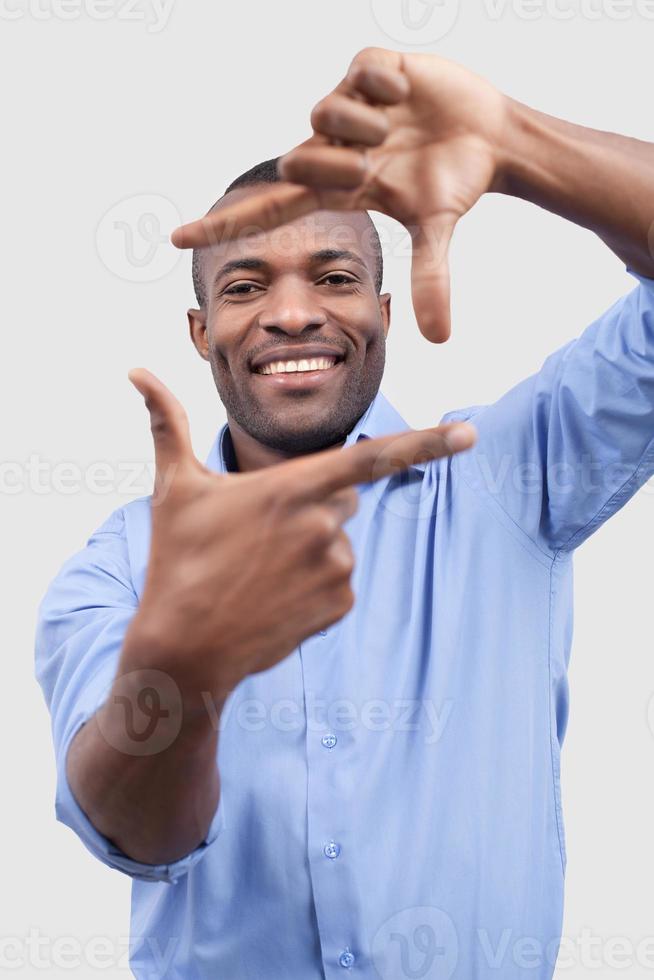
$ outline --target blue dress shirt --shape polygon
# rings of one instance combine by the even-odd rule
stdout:
[[[102,862],[133,876],[131,966],[141,980],[340,980],[349,975],[367,980],[521,978],[545,980],[553,974],[561,927],[566,856],[560,792],[560,752],[568,716],[567,667],[572,635],[572,556],[575,548],[622,506],[654,472],[654,280],[641,278],[636,288],[494,404],[450,412],[444,420],[471,419],[479,431],[476,447],[451,459],[433,461],[360,487],[360,510],[347,524],[356,557],[354,609],[330,630],[310,637],[276,667],[243,680],[225,705],[218,747],[222,797],[207,838],[194,852],[169,866],[146,866],[128,858],[94,828],[72,796],[65,774],[65,755],[75,733],[104,700],[114,674],[124,633],[143,589],[150,532],[149,497],[115,511],[59,573],[42,602],[37,639],[37,674],[51,712],[58,774],[56,814]],[[346,441],[404,430],[406,424],[379,393]],[[207,461],[210,469],[225,472],[226,428],[221,429]]]

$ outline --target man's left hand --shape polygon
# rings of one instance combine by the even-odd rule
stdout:
[[[450,335],[448,248],[456,223],[497,179],[505,98],[490,84],[463,67],[434,55],[402,53],[373,48],[359,52],[339,86],[315,107],[311,117],[313,136],[281,159],[279,169],[284,182],[234,206],[219,209],[207,217],[176,230],[172,242],[182,248],[207,246],[239,235],[244,229],[265,231],[318,209],[380,211],[402,222],[412,237],[412,294],[415,313],[422,333],[432,342],[444,342]]]
[[[404,224],[413,239],[412,288],[414,310],[422,333],[432,342],[444,342],[450,335],[448,248],[457,222],[487,190],[496,191],[527,200],[595,232],[625,264],[644,277],[654,278],[654,144],[586,128],[551,117],[514,101],[465,68],[432,54],[408,54],[370,47],[357,54],[343,82],[312,111],[313,136],[281,159],[279,169],[284,181],[265,192],[219,210],[174,232],[173,243],[181,247],[201,247],[256,230],[265,231],[318,209],[382,211]]]

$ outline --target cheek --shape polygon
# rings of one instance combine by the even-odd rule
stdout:
[[[366,346],[383,344],[385,340],[385,335],[383,322],[378,309],[372,309],[366,318],[361,320],[357,326],[357,332],[362,339]]]
[[[349,334],[358,344],[368,345],[373,342],[384,338],[384,330],[383,321],[378,303],[370,298],[362,301],[361,297],[352,297],[350,302],[340,307],[338,311],[334,310],[334,322],[341,324],[344,332]]]
[[[230,318],[221,315],[220,319],[216,318],[212,321],[207,333],[208,344],[210,357],[217,362],[222,363],[227,362],[231,364],[235,361],[239,343],[245,332],[239,323],[234,322],[235,318],[230,322]]]

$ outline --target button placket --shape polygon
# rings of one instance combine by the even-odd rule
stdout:
[[[345,811],[338,802],[347,796],[349,783],[343,767],[347,767],[349,736],[342,737],[324,727],[328,722],[324,709],[342,696],[342,670],[340,653],[334,645],[339,629],[317,633],[300,647],[307,718],[306,747],[309,770],[308,813],[308,834],[309,858],[317,922],[323,950],[323,963],[326,975],[330,977],[352,967],[356,961],[351,947],[358,934],[358,910],[353,914],[353,897],[356,893],[354,870],[347,858],[349,821],[344,821]],[[325,753],[332,753],[338,744],[340,753],[327,760]]]

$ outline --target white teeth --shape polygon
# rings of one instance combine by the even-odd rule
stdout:
[[[301,372],[320,370],[326,370],[334,366],[336,362],[336,358],[332,357],[318,357],[318,358],[283,361],[271,362],[258,369],[258,373],[270,375],[271,374]]]

